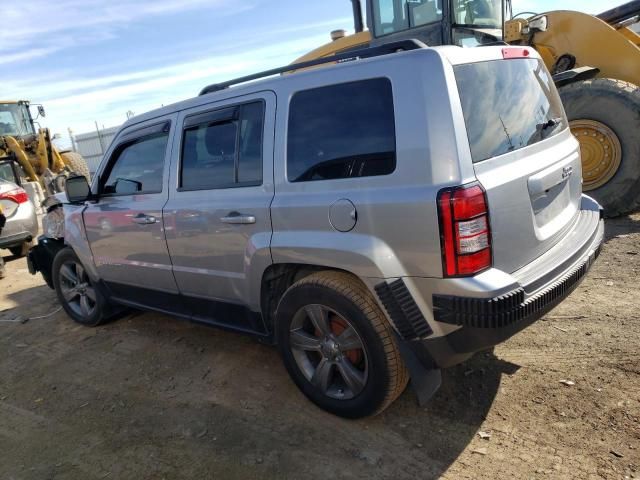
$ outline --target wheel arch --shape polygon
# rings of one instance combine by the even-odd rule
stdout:
[[[263,272],[260,291],[260,303],[264,321],[268,329],[273,332],[276,312],[279,301],[287,290],[296,282],[314,273],[325,271],[331,271],[345,273],[351,277],[370,292],[372,292],[371,287],[364,282],[359,276],[352,272],[344,269],[320,264],[300,263],[278,263],[271,265]]]

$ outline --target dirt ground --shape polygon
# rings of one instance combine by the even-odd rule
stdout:
[[[54,294],[39,277],[29,276],[24,259],[8,260],[9,277],[0,282],[0,479],[13,479],[310,478],[481,478],[640,478],[640,298],[638,281],[640,269],[640,215],[607,222],[607,241],[603,253],[586,280],[562,305],[531,327],[501,345],[443,373],[443,386],[426,408],[419,408],[410,388],[380,417],[348,422],[325,413],[306,400],[289,379],[275,349],[260,344],[250,338],[151,313],[133,314],[95,330],[75,325],[59,309]]]

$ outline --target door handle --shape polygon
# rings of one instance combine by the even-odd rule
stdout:
[[[256,223],[256,218],[252,215],[243,214],[233,211],[235,212],[231,212],[226,216],[220,219],[223,223],[232,224],[252,224]]]
[[[156,223],[157,221],[156,217],[150,215],[146,215],[141,213],[131,219],[133,223],[135,223],[141,225],[147,225]]]

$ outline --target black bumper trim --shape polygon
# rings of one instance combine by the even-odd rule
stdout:
[[[519,322],[523,322],[533,317],[538,318],[550,310],[576,288],[600,253],[601,245],[582,263],[545,289],[537,294],[525,300],[524,289],[519,288],[504,295],[492,298],[478,298],[437,295],[433,295],[434,315],[435,320],[445,323],[462,326],[482,329],[489,328],[502,328]]]
[[[30,273],[34,275],[38,272],[42,274],[45,281],[50,288],[53,288],[52,277],[52,266],[55,255],[65,246],[63,239],[54,239],[43,236],[38,238],[38,244],[31,248],[27,257],[27,262]]]
[[[375,290],[388,314],[402,338],[408,340],[423,337],[432,334],[432,330],[410,293],[402,279],[398,279],[390,283],[383,282],[375,286]]]

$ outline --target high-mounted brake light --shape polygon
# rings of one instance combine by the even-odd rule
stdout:
[[[25,203],[29,201],[28,195],[25,190],[20,187],[17,188],[4,193],[0,193],[0,199],[10,200],[16,203],[20,204]]]
[[[507,47],[502,49],[503,60],[505,59],[529,58],[531,53],[529,49],[520,47]]]
[[[443,273],[445,277],[471,276],[492,266],[491,235],[488,214],[488,206],[484,189],[478,183],[463,186],[444,189],[439,192],[437,201],[440,221],[440,229],[442,253]]]

